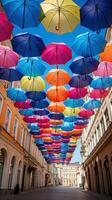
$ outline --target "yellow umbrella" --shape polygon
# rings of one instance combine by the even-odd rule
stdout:
[[[66,107],[66,108],[63,113],[65,116],[74,116],[79,114],[80,110],[79,108],[74,108]]]
[[[67,32],[72,32],[73,30],[77,25],[80,21],[80,7],[71,0],[45,0],[40,4],[42,8],[43,12],[45,16],[43,20],[42,19],[42,23],[45,27],[47,31],[52,32],[59,34],[63,34]]]
[[[21,88],[27,91],[43,91],[41,90],[45,89],[45,83],[43,79],[39,76],[35,77],[24,76],[21,80]]]

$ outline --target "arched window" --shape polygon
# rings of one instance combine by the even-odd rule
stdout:
[[[2,149],[0,149],[0,189],[1,187],[2,182],[3,172],[5,160],[5,151]]]
[[[18,166],[17,179],[17,184],[20,184],[20,178],[22,165],[22,161],[20,161]]]
[[[11,189],[12,187],[13,174],[15,165],[15,158],[14,155],[11,161],[9,174],[8,187],[8,189]]]

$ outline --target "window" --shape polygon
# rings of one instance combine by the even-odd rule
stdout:
[[[101,134],[100,127],[98,124],[97,128],[98,138],[98,140],[101,138]]]
[[[108,127],[110,123],[108,110],[107,107],[104,113],[106,124],[107,128]]]
[[[5,122],[4,126],[7,131],[9,132],[10,127],[11,115],[12,112],[11,111],[8,106],[6,113]]]
[[[17,139],[17,135],[18,127],[18,120],[19,119],[15,118],[14,123],[14,130],[13,135],[14,133],[14,138]]]
[[[21,146],[23,145],[23,141],[24,133],[24,126],[21,126],[21,130],[19,138],[19,142]]]
[[[3,97],[0,93],[0,114],[1,114],[3,103]]]
[[[105,130],[104,119],[102,118],[100,122],[102,131],[102,134],[104,134]]]

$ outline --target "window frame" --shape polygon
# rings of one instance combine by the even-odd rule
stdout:
[[[12,114],[12,112],[9,106],[7,106],[5,118],[4,127],[7,131],[8,132],[10,132],[10,125]],[[8,123],[8,127],[7,128],[5,127],[6,123],[6,119],[8,110],[10,111],[10,118]]]

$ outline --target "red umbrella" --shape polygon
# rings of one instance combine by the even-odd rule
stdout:
[[[38,126],[41,128],[45,128],[45,129],[50,127],[50,123],[38,123]]]
[[[94,115],[95,114],[93,110],[89,110],[83,109],[79,112],[79,116],[81,117],[88,118]]]
[[[82,129],[87,127],[87,125],[76,125],[75,124],[74,129]]]
[[[88,94],[88,92],[87,88],[70,88],[70,90],[68,92],[68,97],[72,99],[76,99],[84,97]]]
[[[26,116],[22,119],[26,122],[29,123],[33,123],[37,122],[37,118],[34,116],[26,117],[28,116]]]
[[[46,116],[39,116],[41,117],[37,117],[37,122],[40,123],[47,123],[51,120]]]
[[[90,97],[94,99],[101,98],[105,98],[108,94],[108,90],[104,89],[93,89],[90,94]]]
[[[16,102],[15,101],[14,106],[20,109],[26,109],[31,108],[30,101],[31,100],[28,100],[24,102]]]

